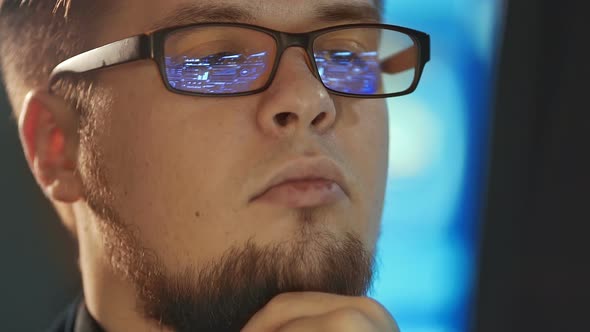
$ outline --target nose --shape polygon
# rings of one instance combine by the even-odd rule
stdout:
[[[265,134],[277,137],[288,135],[301,130],[309,130],[316,134],[323,135],[332,128],[336,119],[336,108],[332,97],[318,79],[314,76],[312,67],[306,54],[301,48],[289,48],[284,52],[272,84],[262,95],[257,114],[258,125]]]

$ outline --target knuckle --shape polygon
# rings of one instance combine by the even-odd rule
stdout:
[[[359,310],[352,308],[345,308],[335,311],[330,314],[329,318],[326,322],[326,330],[333,331],[339,331],[343,332],[352,331],[366,330],[366,327],[371,325],[369,317]]]
[[[280,312],[290,305],[295,300],[296,296],[295,294],[291,293],[282,293],[272,298],[267,304],[263,310],[267,312]]]
[[[295,299],[296,295],[292,293],[282,293],[274,297],[268,302],[268,306],[273,307],[280,307],[287,304],[292,302]]]
[[[367,313],[375,318],[378,322],[389,323],[389,325],[397,326],[397,325],[394,319],[387,309],[383,305],[377,301],[371,298],[367,297],[362,297],[361,299],[363,308]]]
[[[369,297],[365,297],[360,297],[360,300],[366,308],[374,310],[383,308],[382,307],[382,305],[377,301]]]
[[[363,303],[363,308],[369,312],[378,314],[379,315],[384,316],[382,315],[389,316],[389,312],[387,310],[382,304],[375,300],[371,298],[367,297],[362,297],[361,300]]]

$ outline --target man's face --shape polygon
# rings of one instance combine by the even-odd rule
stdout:
[[[288,248],[297,246],[303,255],[300,262],[311,271],[323,264],[314,250],[322,246],[322,239],[344,240],[352,233],[371,254],[378,236],[386,176],[388,141],[386,105],[382,99],[358,99],[335,96],[328,93],[310,70],[303,49],[290,48],[283,55],[275,79],[268,90],[252,96],[218,98],[186,96],[166,91],[155,62],[147,60],[113,67],[99,73],[96,86],[106,92],[108,104],[90,115],[92,143],[82,143],[80,151],[92,160],[81,171],[89,193],[90,205],[106,205],[133,234],[139,245],[156,255],[166,274],[181,274],[188,268],[196,270],[223,256],[231,248],[240,248],[248,243],[260,247]],[[288,0],[256,1],[224,0],[214,4],[248,10],[254,19],[250,23],[285,32],[303,32],[356,21],[322,21],[316,19],[318,6],[338,7],[340,3],[373,5],[369,0]],[[126,0],[117,3],[101,26],[95,46],[144,32],[180,5],[203,5],[193,1]],[[279,193],[269,199],[253,199],[268,187],[270,181],[285,168],[314,174],[325,168],[336,177],[344,195],[322,202],[322,190],[306,188],[305,183],[298,183],[307,195],[296,194],[293,199]]]

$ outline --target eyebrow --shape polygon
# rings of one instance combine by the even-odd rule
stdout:
[[[332,5],[323,5],[318,8],[316,17],[315,18],[321,21],[328,22],[333,22],[350,21],[372,23],[380,23],[382,19],[380,10],[372,5],[366,4],[334,4]]]
[[[252,23],[256,21],[256,17],[253,15],[254,9],[233,7],[227,5],[217,4],[209,4],[205,5],[196,3],[197,4],[182,5],[173,10],[171,13],[156,22],[149,27],[149,31],[153,31],[169,27],[187,25],[196,23],[213,22],[229,22]],[[356,22],[377,23],[381,22],[381,11],[377,8],[369,4],[337,4],[323,5],[319,6],[313,11],[317,14],[312,19],[322,22]]]
[[[250,11],[244,8],[229,7],[229,6],[210,4],[205,5],[201,4],[193,4],[189,5],[182,5],[173,10],[170,14],[150,26],[151,31],[169,27],[185,25],[202,22],[211,22],[215,21],[228,22],[250,22],[254,21],[254,18]]]

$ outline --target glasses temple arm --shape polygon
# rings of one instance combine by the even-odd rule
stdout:
[[[151,51],[150,38],[146,35],[137,35],[93,49],[75,56],[62,62],[55,67],[50,74],[49,83],[49,88],[64,74],[78,74],[101,69],[124,63],[143,59],[147,59],[151,57]]]
[[[420,71],[424,65],[430,60],[430,37],[426,34],[421,34],[419,37],[419,44],[415,44],[401,51],[381,60],[380,65],[382,71],[390,74],[394,74],[402,72],[406,70],[414,68]],[[418,59],[418,55],[420,52],[420,59]]]

